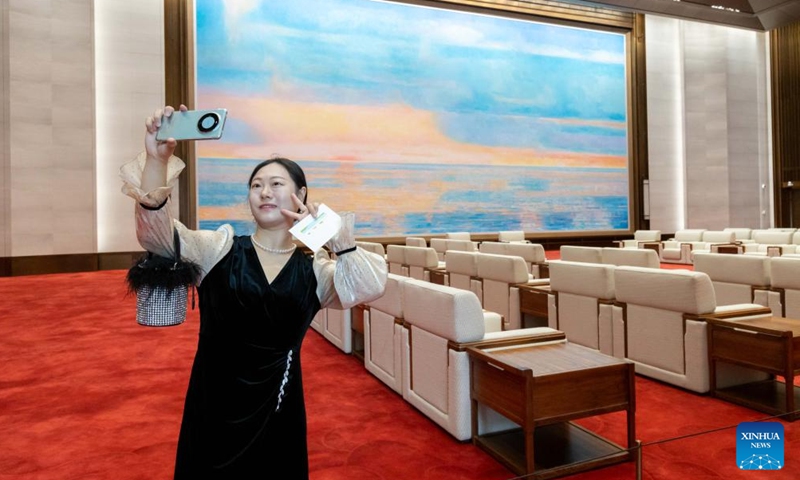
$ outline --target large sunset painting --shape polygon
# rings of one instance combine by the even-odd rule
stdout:
[[[228,119],[221,140],[197,142],[198,218],[201,229],[231,223],[240,235],[252,231],[252,219],[246,204],[248,175],[259,161],[278,155],[297,161],[307,173],[310,201],[323,202],[337,212],[356,211],[356,234],[360,237],[395,237],[463,231],[478,233],[519,230],[531,233],[629,230],[629,163],[625,34],[570,27],[490,15],[372,0],[195,0],[196,108],[228,108]]]

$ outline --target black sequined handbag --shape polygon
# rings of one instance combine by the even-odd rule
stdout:
[[[192,288],[192,305],[194,309],[194,288],[200,276],[200,269],[198,265],[181,259],[180,246],[180,238],[175,228],[174,233],[174,258],[169,258],[146,252],[129,270],[126,277],[129,293],[135,293],[137,300],[137,323],[146,326],[171,326],[183,324],[186,317],[189,289]]]

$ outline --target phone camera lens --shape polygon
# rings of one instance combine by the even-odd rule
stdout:
[[[215,113],[207,113],[198,120],[197,127],[200,132],[206,133],[211,131],[215,129],[219,123],[220,119],[219,115]]]

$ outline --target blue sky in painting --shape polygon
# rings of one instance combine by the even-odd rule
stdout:
[[[274,80],[297,86],[304,97],[291,100],[356,105],[404,104],[436,113],[442,132],[458,141],[493,146],[526,147],[627,156],[625,56],[625,37],[618,34],[370,0],[228,0],[196,0],[198,87],[242,95],[274,96]],[[242,125],[236,140],[247,141],[247,129]]]

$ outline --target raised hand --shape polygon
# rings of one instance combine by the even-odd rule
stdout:
[[[163,108],[157,109],[152,116],[147,117],[145,121],[146,130],[145,139],[145,147],[148,157],[154,158],[166,163],[172,155],[177,145],[177,141],[171,137],[165,141],[157,141],[156,134],[161,125],[162,117],[169,117],[174,113],[175,109],[171,106],[166,106]],[[187,107],[182,104],[178,107],[180,111],[187,111]]]
[[[319,205],[320,204],[316,202],[305,205],[294,192],[292,195],[292,199],[296,209],[294,212],[287,209],[281,209],[282,214],[296,222],[301,220],[309,215],[316,218]]]

